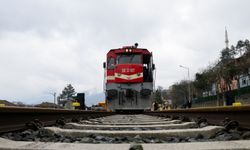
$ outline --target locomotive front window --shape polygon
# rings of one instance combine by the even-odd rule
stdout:
[[[123,55],[118,55],[117,60],[118,64],[141,64],[142,62],[141,57],[142,56],[137,54],[135,55],[129,55],[121,54]]]
[[[109,58],[107,63],[108,65],[108,69],[114,69],[115,65],[115,59],[113,58]]]

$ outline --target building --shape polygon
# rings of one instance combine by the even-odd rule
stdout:
[[[59,106],[64,108],[67,109],[78,109],[85,110],[86,105],[85,104],[85,93],[77,93],[77,95],[71,98],[59,98],[58,100],[58,104]],[[79,105],[74,105],[77,103]]]
[[[10,102],[6,100],[0,100],[0,107],[9,106],[18,106],[16,105],[15,104]]]
[[[240,89],[241,88],[245,87],[250,86],[250,79],[249,75],[240,75],[239,84]]]

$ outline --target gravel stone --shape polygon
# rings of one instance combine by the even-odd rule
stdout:
[[[250,131],[248,131],[244,133],[242,135],[243,140],[244,139],[250,139]]]
[[[222,141],[229,140],[233,137],[229,134],[227,133],[223,133],[225,134],[222,134],[216,137],[217,140]]]
[[[97,136],[96,135],[95,140],[104,140],[106,138],[103,136]]]
[[[240,124],[236,121],[230,121],[226,123],[224,124],[226,125],[224,125],[227,130],[236,129],[238,129],[239,125]]]
[[[157,127],[153,129],[157,130],[161,130],[163,129],[159,127]]]
[[[151,143],[152,140],[151,140],[147,138],[143,139],[143,142],[146,143]]]
[[[163,141],[159,139],[155,139],[155,141],[154,139],[155,143],[163,143]]]
[[[36,142],[38,142],[42,139],[38,138],[35,138],[34,141]]]
[[[54,136],[54,133],[47,131],[49,130],[40,129],[38,134],[40,135],[38,136],[45,137],[49,137]]]
[[[24,131],[21,133],[22,138],[23,137],[24,137],[28,136],[32,134],[32,131],[29,129]]]
[[[8,138],[18,141],[21,141],[23,138],[21,135],[17,134],[14,135]]]
[[[131,144],[129,150],[143,150],[143,148],[141,144]]]
[[[200,128],[206,127],[208,124],[207,122],[201,122],[199,125]]]
[[[87,137],[93,138],[97,137],[93,134],[91,134]]]
[[[141,139],[140,135],[137,135],[133,138],[137,139]]]
[[[123,142],[128,142],[129,141],[127,137],[122,137],[119,139]]]
[[[239,133],[235,132],[236,133],[231,133],[231,139],[229,140],[237,140],[241,139],[241,135]]]
[[[144,129],[142,128],[134,127],[133,130],[143,131],[142,130]]]
[[[83,137],[80,141],[80,143],[92,143],[94,140],[92,138],[86,137],[84,139]]]
[[[190,138],[186,140],[189,142],[194,142],[198,141],[194,138]]]
[[[204,138],[202,134],[198,134],[195,139],[197,140],[198,139],[203,139]]]
[[[171,137],[166,137],[165,136],[164,141],[169,142],[173,142],[174,139]]]
[[[13,135],[13,133],[11,132],[9,133],[7,133],[7,137],[12,137]]]
[[[69,139],[64,139],[63,142],[70,143],[72,141]]]

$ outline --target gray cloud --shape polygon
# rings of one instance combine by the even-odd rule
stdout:
[[[179,0],[175,1],[151,0],[123,1],[107,0],[103,1],[91,0],[86,0],[82,1],[78,0],[52,0],[39,0],[35,1],[27,0],[11,0],[7,1],[1,0],[0,5],[0,96],[2,99],[17,100],[21,100],[28,103],[36,103],[46,100],[52,99],[52,96],[46,93],[53,91],[60,92],[67,83],[72,83],[78,92],[88,92],[88,105],[103,100],[99,93],[102,93],[103,74],[102,63],[105,59],[106,52],[110,49],[132,44],[138,42],[141,47],[147,48],[154,53],[154,58],[157,68],[157,79],[156,84],[166,87],[182,79],[186,78],[186,71],[178,67],[180,64],[190,66],[192,75],[218,58],[219,52],[224,46],[224,26],[228,27],[231,44],[235,44],[237,40],[248,38],[250,29],[250,14],[248,8],[250,2],[246,0],[221,0],[201,1],[193,0],[183,1]],[[94,95],[98,95],[96,99]]]

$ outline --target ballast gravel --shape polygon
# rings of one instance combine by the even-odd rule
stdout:
[[[29,129],[21,132],[13,132],[7,133],[0,135],[0,137],[16,141],[31,141],[52,142],[77,143],[169,143],[190,142],[215,141],[239,140],[246,139],[250,139],[250,131],[228,130],[230,131],[222,130],[220,131],[213,136],[208,138],[206,138],[201,135],[196,135],[198,136],[194,138],[188,137],[183,138],[181,137],[163,137],[159,138],[151,137],[142,137],[139,135],[133,136],[135,137],[118,136],[114,137],[97,135],[89,135],[85,137],[79,138],[75,138],[61,135],[57,134],[52,134],[43,129],[36,131],[34,131]]]

